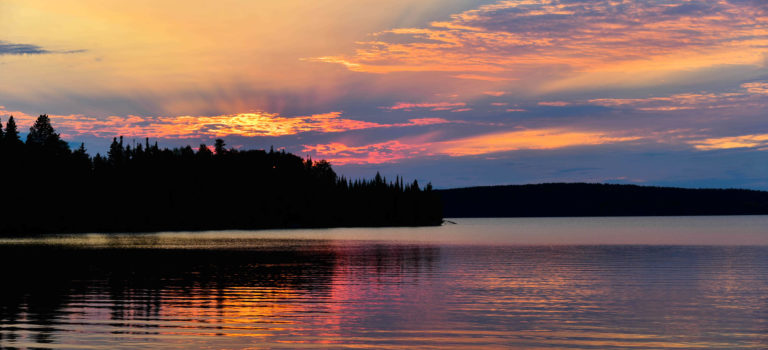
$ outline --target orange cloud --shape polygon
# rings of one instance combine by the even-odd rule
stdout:
[[[359,47],[353,55],[316,57],[315,61],[343,64],[352,71],[375,73],[410,72],[452,72],[451,77],[495,82],[521,78],[528,73],[550,67],[558,72],[570,72],[578,81],[560,82],[561,88],[576,84],[596,84],[595,76],[578,77],[580,74],[597,73],[613,76],[617,85],[628,78],[644,82],[650,76],[662,75],[719,65],[724,63],[763,66],[765,48],[768,43],[768,14],[759,1],[675,0],[663,3],[599,0],[558,2],[546,0],[504,1],[450,16],[450,21],[434,22],[424,28],[397,28],[373,34],[371,40],[358,43]],[[542,90],[555,89],[560,85],[542,82]]]
[[[569,102],[561,101],[541,101],[543,102],[538,102],[538,105],[543,106],[550,106],[561,107],[568,106],[572,103]]]
[[[728,137],[713,138],[709,138],[701,140],[689,141],[697,150],[715,150],[722,149],[745,148],[761,148],[768,147],[768,134],[750,134],[748,135],[744,135]]]
[[[492,76],[472,74],[461,74],[452,76],[453,78],[471,80],[477,80],[493,82],[502,82],[507,81],[514,80],[513,78],[509,78]]]
[[[413,157],[443,155],[455,157],[486,154],[529,149],[554,149],[579,146],[597,145],[630,141],[642,139],[636,136],[614,136],[605,132],[589,131],[573,131],[558,129],[539,129],[537,130],[524,130],[481,135],[453,140],[432,142],[422,139],[411,142],[404,140],[393,140],[385,142],[358,146],[352,146],[337,142],[328,144],[310,145],[304,145],[303,152],[311,152],[315,157],[327,159],[335,164],[357,164],[390,162]]]
[[[256,136],[282,136],[310,132],[333,133],[364,129],[419,126],[454,123],[441,118],[428,118],[412,119],[404,123],[384,124],[343,118],[340,112],[336,112],[294,117],[283,117],[275,113],[253,112],[215,116],[179,116],[171,117],[113,116],[102,119],[77,115],[50,115],[55,127],[66,137],[78,135],[91,135],[101,137],[111,137],[119,135],[130,137],[175,138],[220,137],[232,135],[255,137]],[[14,115],[21,126],[28,125],[34,121],[35,117],[16,111],[7,111],[0,107],[0,114]]]
[[[755,94],[768,94],[768,83],[766,82],[754,82],[750,83],[745,83],[740,86],[745,89],[750,93]]]
[[[611,136],[603,132],[587,132],[552,129],[542,129],[540,130],[525,130],[483,135],[456,140],[440,142],[435,149],[437,153],[446,154],[452,156],[476,155],[527,149],[555,149],[568,147],[594,145],[631,141],[640,139],[642,137]]]

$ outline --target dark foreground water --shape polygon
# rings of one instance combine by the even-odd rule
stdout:
[[[700,349],[768,348],[768,216],[747,217],[530,219],[491,219],[457,220],[459,225],[429,228],[308,230],[63,236],[43,239],[0,239],[0,348],[345,348],[513,348],[646,349],[669,348]]]

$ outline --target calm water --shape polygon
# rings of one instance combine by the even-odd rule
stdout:
[[[458,225],[428,228],[243,231],[125,235],[76,235],[37,239],[0,239],[1,286],[0,297],[0,348],[347,348],[503,348],[646,349],[669,348],[701,349],[768,348],[768,216],[744,217],[457,219]]]

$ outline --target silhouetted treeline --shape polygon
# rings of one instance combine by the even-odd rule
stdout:
[[[358,226],[393,226],[438,225],[442,220],[442,210],[439,197],[429,184],[422,189],[418,183],[404,184],[400,177],[391,183],[378,175],[372,180],[349,180],[336,174],[328,162],[307,160],[284,151],[240,150],[227,148],[223,140],[216,140],[213,152],[207,145],[171,149],[161,148],[147,139],[140,143],[129,143],[120,138],[114,139],[107,154],[90,157],[83,145],[73,151],[54,129],[46,115],[41,115],[30,129],[26,142],[22,142],[12,116],[0,132],[0,163],[2,167],[0,190],[0,234],[21,234],[55,232],[118,232],[174,230],[234,229]]]
[[[651,187],[630,185],[573,183],[554,183],[548,184],[478,187],[439,190],[443,203],[445,217],[535,217],[580,216],[662,216],[685,215],[739,215],[768,214],[768,192],[736,189],[691,189],[664,187]]]

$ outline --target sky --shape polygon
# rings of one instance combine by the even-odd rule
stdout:
[[[104,152],[115,135],[139,141],[147,137],[169,147],[209,144],[219,137],[237,149],[282,148],[304,157],[329,160],[338,173],[351,177],[370,177],[378,171],[391,178],[397,175],[432,183],[438,188],[550,182],[595,182],[692,187],[733,187],[768,190],[768,2],[761,0],[507,0],[503,1],[455,0],[214,0],[57,0],[0,0],[0,119],[4,124],[11,114],[25,132],[39,114],[50,114],[53,125],[73,146],[84,142],[90,153]]]

